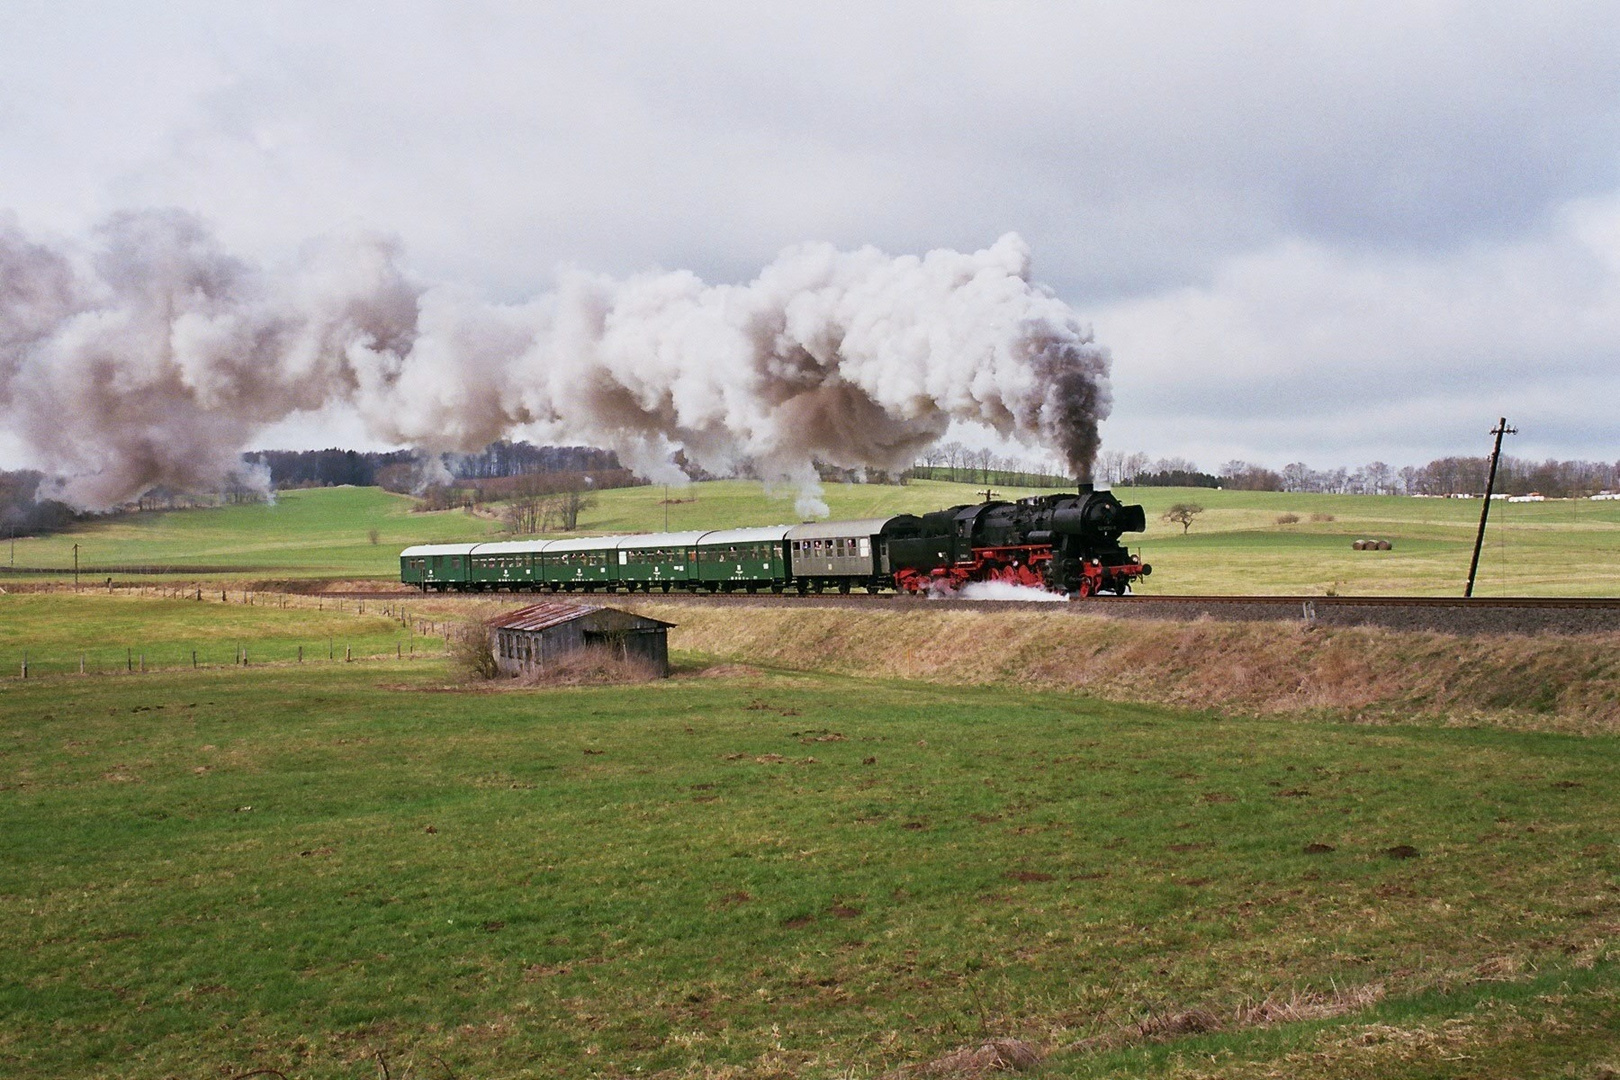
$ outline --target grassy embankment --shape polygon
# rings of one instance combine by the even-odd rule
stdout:
[[[1388,722],[1484,723],[1620,735],[1620,635],[1451,635],[1366,628],[1308,628],[1301,623],[1129,620],[1056,611],[977,610],[878,612],[772,606],[746,610],[634,600],[620,605],[675,624],[671,646],[707,659],[871,678],[915,679],[959,684],[1071,690],[1118,702],[1146,702],[1243,714],[1290,714]]]
[[[744,671],[638,687],[502,693],[444,692],[443,669],[386,663],[0,683],[0,1013],[0,1073],[22,1077],[236,1075],[272,1068],[291,1078],[391,1076],[867,1076],[999,1036],[1023,1037],[1049,1056],[1034,1076],[1605,1076],[1620,1066],[1616,801],[1620,770],[1615,737],[1489,728],[1284,721],[1105,703],[1064,692]]]
[[[1475,501],[1165,489],[1121,489],[1121,498],[1145,505],[1150,528],[1131,542],[1156,568],[1139,590],[1150,593],[1461,595],[1481,504]],[[497,520],[458,512],[411,513],[411,500],[372,489],[326,489],[283,493],[275,504],[142,515],[89,526],[72,534],[17,541],[17,565],[71,568],[75,542],[82,567],[151,566],[207,568],[206,578],[259,579],[282,577],[395,578],[398,551],[411,543],[501,538]],[[1559,501],[1536,504],[1495,504],[1476,595],[1620,596],[1620,502]],[[721,481],[679,488],[645,487],[602,492],[581,518],[581,532],[644,532],[664,529],[683,530],[770,524],[793,520],[791,497],[770,497],[757,482]],[[835,518],[851,518],[926,511],[979,498],[973,486],[922,481],[905,486],[829,485],[825,496]],[[1207,508],[1187,533],[1160,518],[1170,504],[1194,501]],[[1354,552],[1350,543],[1356,538],[1385,538],[1395,542],[1390,552]],[[1010,489],[999,493],[1011,499],[1027,492]]]

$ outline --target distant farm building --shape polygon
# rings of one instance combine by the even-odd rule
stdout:
[[[507,613],[488,621],[498,670],[505,675],[542,674],[563,657],[587,648],[605,649],[618,658],[647,663],[661,678],[669,675],[667,631],[673,624],[608,607],[554,601],[532,605]]]

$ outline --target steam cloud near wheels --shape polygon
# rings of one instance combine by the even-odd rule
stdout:
[[[1058,452],[1080,478],[1088,477],[1109,403],[1108,358],[1068,306],[1029,278],[1029,248],[1013,233],[974,253],[937,250],[918,258],[811,243],[788,249],[746,285],[709,285],[685,271],[650,273],[621,280],[570,270],[552,291],[520,304],[491,304],[454,285],[424,286],[405,275],[397,243],[369,234],[312,243],[290,272],[271,273],[226,253],[202,223],[183,211],[119,213],[85,246],[41,243],[0,217],[0,416],[56,477],[40,492],[83,509],[106,509],[157,485],[196,490],[248,472],[239,455],[266,426],[299,412],[347,402],[377,438],[430,451],[473,451],[503,436],[613,448],[629,468],[654,481],[679,479],[672,453],[721,476],[743,470],[798,490],[801,514],[822,513],[814,461],[849,468],[903,469],[956,420],[979,422],[1010,438]]]

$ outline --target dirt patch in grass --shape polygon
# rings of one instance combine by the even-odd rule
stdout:
[[[1063,612],[862,611],[791,608],[708,609],[647,603],[636,609],[677,624],[670,645],[733,664],[958,683],[1073,689],[1104,699],[1210,709],[1233,714],[1328,713],[1372,721],[1429,721],[1583,733],[1620,732],[1620,635],[1452,635],[1367,628],[1312,628],[1293,623],[1127,621]]]
[[[964,1048],[923,1064],[905,1067],[885,1074],[883,1080],[901,1080],[905,1078],[964,1078],[989,1076],[1002,1073],[1027,1071],[1038,1066],[1046,1055],[1035,1045],[1018,1039],[995,1039],[975,1047]]]
[[[720,663],[705,666],[691,673],[692,678],[738,678],[759,676],[765,674],[762,669],[751,665],[739,663]]]

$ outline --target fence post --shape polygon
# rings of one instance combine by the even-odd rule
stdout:
[[[346,653],[345,662],[352,662],[352,646],[346,644]]]
[[[191,656],[194,670],[198,665],[197,658],[197,654],[196,650],[192,650]]]
[[[85,655],[82,651],[79,658],[79,674],[82,675],[85,673]]]
[[[303,646],[300,644],[297,651],[297,662],[302,665],[303,659]]]
[[[126,647],[126,673],[133,672],[133,656],[132,649]]]
[[[144,665],[144,651],[139,657],[139,669],[142,674],[145,670]]]
[[[26,651],[24,651],[21,667],[21,678],[25,680],[28,678],[28,657]]]

